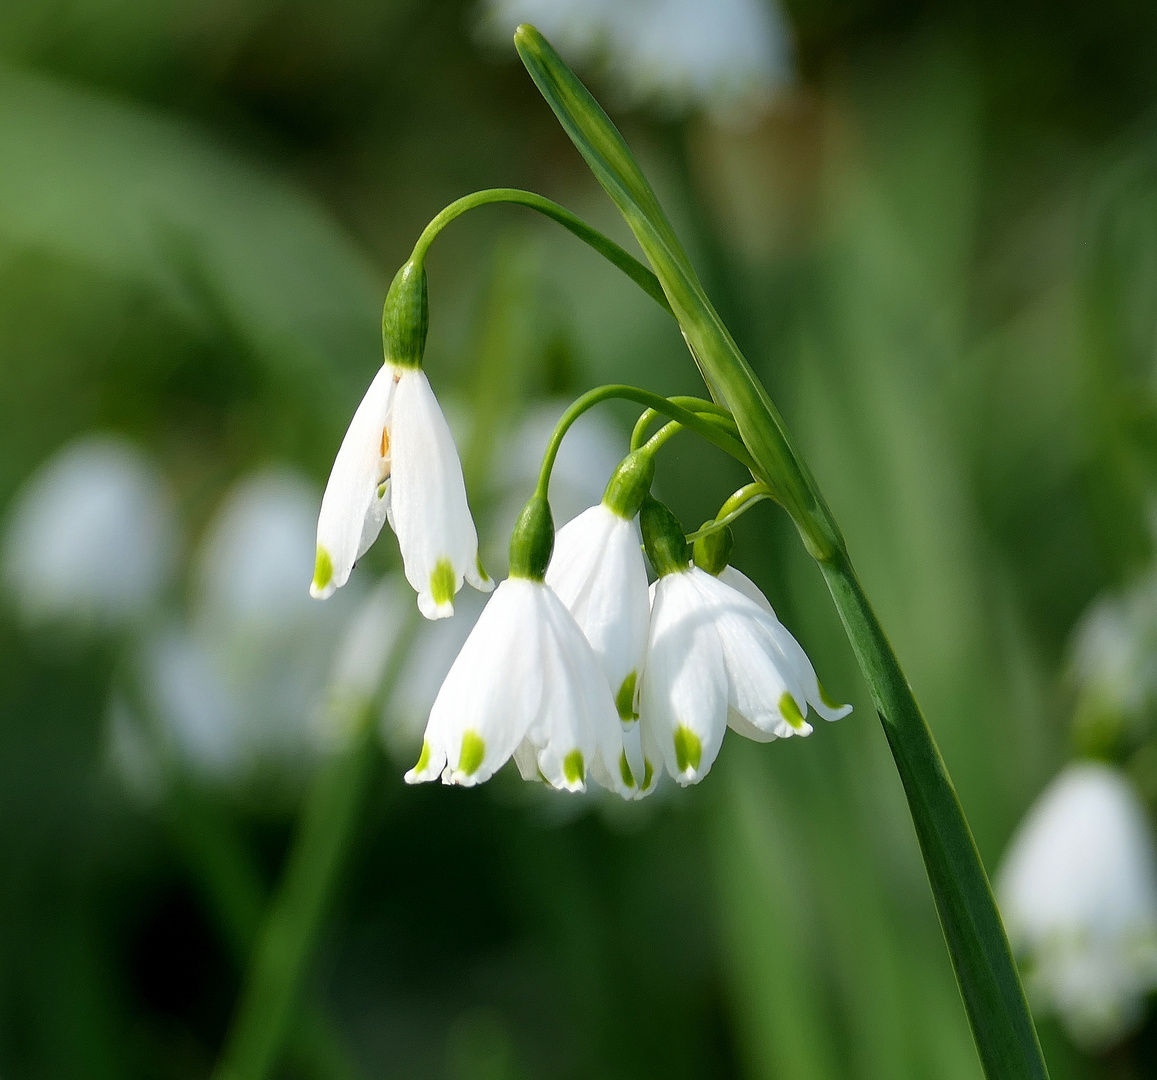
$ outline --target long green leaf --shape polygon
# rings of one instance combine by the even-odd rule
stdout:
[[[794,520],[811,554],[818,560],[875,703],[905,791],[944,933],[984,1069],[990,1080],[1045,1079],[1047,1072],[997,907],[970,830],[938,748],[889,643],[851,567],[840,532],[803,461],[795,451],[775,407],[706,296],[683,249],[624,140],[600,106],[537,30],[524,24],[515,34],[515,45],[533,80],[599,181],[620,210],[654,268],[708,387],[731,408],[740,432],[758,466],[758,472]]]

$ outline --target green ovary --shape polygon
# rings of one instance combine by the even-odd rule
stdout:
[[[568,753],[563,762],[563,769],[564,775],[568,782],[573,783],[582,782],[585,776],[585,768],[584,757],[580,750],[576,749]]]
[[[680,725],[676,730],[674,736],[674,742],[677,764],[680,772],[685,772],[698,770],[702,755],[702,746],[700,738],[686,726]]]
[[[331,556],[325,548],[319,545],[316,550],[315,569],[313,583],[317,590],[323,590],[329,585],[333,577],[333,568]]]
[[[798,730],[804,725],[804,718],[794,698],[788,693],[784,691],[779,702],[779,711],[789,725]]]
[[[475,731],[468,731],[463,735],[458,766],[458,770],[468,776],[473,775],[481,765],[485,754],[485,742]]]
[[[436,564],[430,576],[430,591],[435,604],[441,606],[452,603],[454,598],[456,581],[453,566],[447,558],[441,558]]]

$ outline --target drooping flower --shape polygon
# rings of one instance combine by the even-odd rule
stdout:
[[[13,503],[3,541],[2,565],[4,582],[16,600],[24,617],[32,622],[61,621],[90,627],[122,625],[147,613],[158,599],[171,569],[175,545],[174,517],[170,495],[156,467],[127,441],[107,434],[80,437],[59,451],[30,478]]]
[[[623,750],[619,722],[610,691],[596,655],[570,612],[543,579],[553,533],[545,500],[533,499],[523,514],[511,545],[512,575],[496,589],[450,670],[432,707],[419,762],[404,777],[410,784],[436,779],[469,786],[486,781],[513,755],[524,779],[542,778],[557,789],[584,790],[588,771],[600,783],[628,797],[632,792],[618,771]]]
[[[1114,768],[1085,760],[1066,767],[1034,804],[1012,839],[996,879],[996,890],[1012,947],[1021,960],[1029,994],[1040,1008],[1056,1011],[1075,1039],[1092,1050],[1102,1049],[1124,1038],[1141,1020],[1145,996],[1157,987],[1157,867],[1154,860],[1154,838],[1141,803],[1125,777]]]
[[[628,457],[613,474],[602,501],[576,517],[559,530],[545,580],[571,612],[598,657],[614,698],[622,729],[624,757],[620,765],[624,782],[645,792],[653,787],[654,767],[646,762],[642,749],[638,708],[638,693],[646,648],[650,609],[647,574],[635,519],[654,472],[652,458],[635,453]]]
[[[423,370],[418,367],[387,364],[376,375],[353,418],[337,454],[318,518],[315,576],[310,591],[316,598],[325,598],[346,582],[356,561],[375,542],[387,518],[397,535],[407,579],[417,593],[419,609],[426,618],[442,618],[453,614],[453,599],[465,580],[482,592],[494,588],[477,558],[477,534],[467,501],[461,464],[452,435]]]
[[[852,710],[825,700],[807,655],[769,609],[692,563],[681,529],[665,506],[651,500],[643,508],[642,523],[648,554],[660,577],[652,587],[652,609],[640,707],[645,749],[661,753],[669,772],[681,784],[697,783],[708,772],[720,748],[727,726],[756,742],[812,733],[806,718],[809,706],[826,720],[838,720]]]

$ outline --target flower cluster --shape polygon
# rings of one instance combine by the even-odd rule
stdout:
[[[431,708],[419,760],[406,775],[407,782],[484,783],[512,757],[523,776],[567,791],[584,791],[589,778],[629,800],[651,793],[664,769],[681,785],[696,783],[710,770],[728,727],[759,742],[811,733],[809,710],[834,721],[851,710],[828,700],[806,655],[753,584],[729,564],[730,531],[721,515],[691,547],[675,517],[649,493],[662,434],[632,451],[615,470],[601,500],[556,532],[546,492],[559,440],[582,409],[575,406],[559,423],[534,495],[521,513],[510,543],[510,576],[497,587],[451,667]],[[477,562],[477,538],[452,437],[419,363],[424,332],[406,334],[406,312],[424,319],[424,279],[412,266],[398,275],[387,303],[387,359],[358,408],[337,456],[319,516],[314,596],[325,597],[347,580],[356,559],[374,542],[387,519],[398,537],[407,577],[427,618],[448,616],[464,579],[483,591],[493,587]],[[648,560],[658,580],[649,585]]]

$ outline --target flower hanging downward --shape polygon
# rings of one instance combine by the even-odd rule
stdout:
[[[408,293],[416,289],[407,263],[391,288],[383,320],[388,359],[375,377],[354,416],[336,456],[319,513],[315,573],[310,592],[315,598],[325,598],[346,582],[355,563],[374,542],[387,518],[397,535],[407,579],[418,594],[418,607],[428,619],[442,618],[453,614],[453,600],[465,579],[484,592],[494,587],[477,559],[477,535],[468,505],[460,461],[451,433],[419,361],[424,333],[398,331],[398,325],[410,326],[398,313]]]
[[[635,519],[654,472],[652,457],[636,451],[619,466],[609,483],[601,503],[585,511],[559,530],[552,558],[546,574],[546,582],[569,609],[597,655],[614,696],[622,730],[624,755],[619,767],[624,783],[645,793],[651,789],[654,776],[653,765],[645,760],[641,743],[637,696],[646,648],[649,614],[647,575]]]
[[[769,609],[694,564],[679,526],[665,506],[652,500],[643,507],[643,532],[650,558],[660,576],[654,586],[649,638],[641,701],[644,748],[661,754],[671,775],[682,785],[698,782],[708,772],[720,748],[727,727],[759,742],[812,732],[806,720],[809,705],[826,720],[838,720],[851,710],[825,701],[807,655]]]
[[[553,531],[545,501],[535,498],[524,511],[511,545],[511,577],[498,587],[451,668],[431,710],[420,759],[404,778],[409,784],[432,780],[471,786],[488,780],[512,755],[525,779],[543,778],[556,789],[584,791],[588,772],[603,785],[628,797],[633,793],[619,773],[622,745],[619,722],[607,683],[593,650],[569,611],[542,578],[549,557]],[[538,533],[526,544],[527,533]]]

